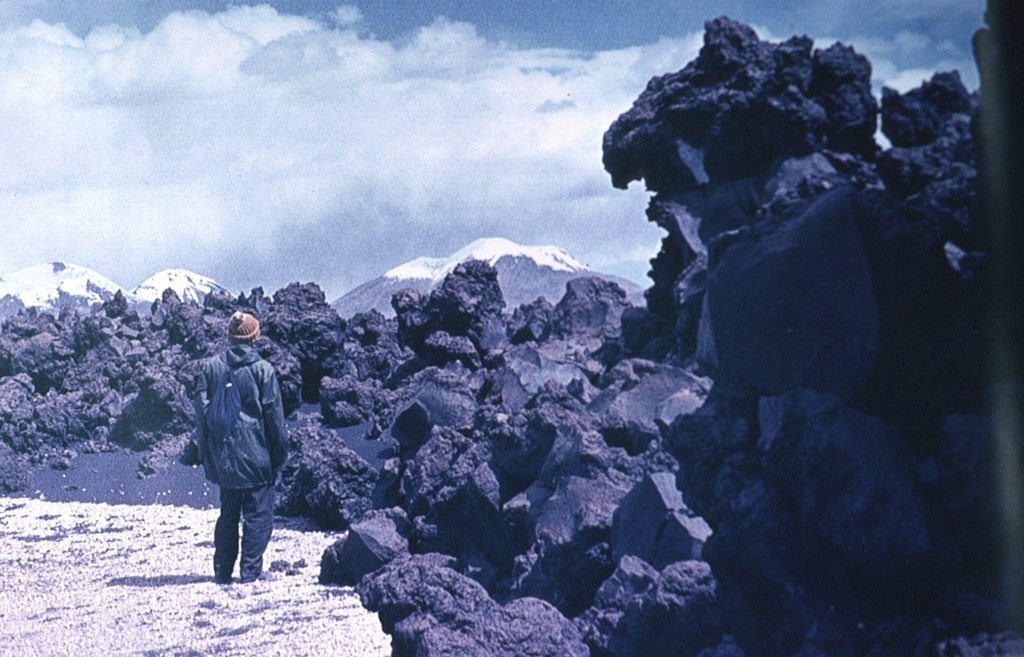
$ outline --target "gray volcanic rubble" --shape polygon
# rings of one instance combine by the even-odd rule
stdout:
[[[461,264],[431,293],[404,290],[393,297],[394,319],[375,312],[340,318],[315,284],[293,284],[270,297],[209,294],[201,308],[167,294],[143,317],[115,298],[94,315],[20,313],[0,334],[0,486],[12,491],[25,483],[20,459],[51,463],[70,450],[146,449],[148,469],[189,452],[192,381],[198,359],[221,348],[226,318],[239,307],[259,316],[264,330],[257,347],[277,368],[294,427],[277,510],[349,532],[324,553],[319,581],[356,586],[365,606],[378,612],[398,657],[452,655],[738,656],[747,655],[973,655],[1020,645],[1015,635],[993,635],[1008,623],[994,566],[997,556],[983,345],[984,228],[976,211],[976,155],[972,124],[979,102],[946,72],[905,95],[886,90],[880,108],[870,92],[870,63],[847,46],[815,49],[809,37],[764,43],[747,26],[722,18],[709,22],[701,55],[681,71],[656,78],[605,134],[604,164],[619,188],[641,179],[654,194],[647,216],[668,233],[652,265],[646,308],[632,307],[616,284],[595,278],[572,280],[562,299],[507,308],[494,267],[476,260]],[[379,442],[383,465],[377,470],[344,444],[337,430],[361,426]],[[874,141],[878,117],[892,147],[882,151]],[[299,413],[301,405],[318,404],[318,416]]]
[[[68,311],[59,317],[29,312],[14,317],[0,337],[0,410],[3,414],[4,449],[38,463],[58,463],[73,451],[141,450],[145,473],[167,465],[170,458],[190,459],[191,389],[196,361],[222,347],[227,316],[239,307],[258,314],[264,330],[256,347],[279,369],[287,412],[294,417],[290,455],[281,476],[278,513],[309,516],[326,528],[349,529],[347,537],[325,553],[320,581],[358,585],[368,606],[379,611],[395,635],[396,654],[440,654],[457,646],[480,645],[480,654],[524,654],[587,654],[589,644],[623,642],[605,634],[626,631],[609,620],[609,606],[623,593],[604,593],[601,610],[583,615],[625,556],[657,564],[684,563],[694,573],[708,527],[687,508],[673,483],[675,460],[660,447],[659,424],[699,407],[711,383],[678,364],[623,357],[622,316],[631,307],[617,284],[597,279],[574,280],[556,306],[542,301],[509,314],[493,267],[475,260],[459,266],[435,292],[396,294],[394,320],[374,312],[345,319],[336,315],[315,285],[292,285],[267,298],[259,290],[237,299],[211,293],[200,308],[168,293],[143,317],[114,300],[90,316]],[[358,425],[377,438],[384,461],[379,472],[347,446],[336,431]],[[665,623],[661,602],[632,614],[629,622]],[[453,614],[437,599],[436,586],[448,587],[466,611]],[[24,475],[10,457],[2,470],[8,488],[16,488]],[[698,632],[701,646],[717,643],[721,631],[712,622]],[[713,582],[704,566],[702,603],[714,607]],[[307,417],[310,403],[318,404],[320,417]],[[105,405],[90,404],[93,389]],[[529,339],[523,324],[537,331]]]

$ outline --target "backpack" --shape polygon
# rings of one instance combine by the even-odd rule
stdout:
[[[232,369],[228,369],[224,375],[217,378],[205,416],[206,425],[211,436],[216,439],[223,441],[232,433],[242,408],[241,396],[238,387],[234,381]]]

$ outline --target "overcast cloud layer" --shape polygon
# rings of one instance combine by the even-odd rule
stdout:
[[[642,281],[662,234],[643,218],[648,194],[637,184],[626,192],[613,189],[601,165],[601,137],[614,118],[629,107],[651,76],[681,68],[698,53],[701,32],[636,46],[594,51],[523,47],[485,36],[473,25],[440,18],[402,37],[378,38],[361,11],[349,5],[303,18],[266,6],[240,6],[217,11],[173,12],[143,28],[115,23],[75,30],[55,20],[0,27],[0,229],[0,274],[43,261],[61,260],[89,267],[130,288],[161,268],[181,267],[204,274],[239,292],[261,284],[270,292],[292,281],[317,281],[330,299],[412,257],[446,255],[478,237],[501,236],[527,244],[558,244],[592,267]],[[877,82],[906,91],[936,70],[960,69],[969,85],[977,85],[968,45],[906,30],[893,34],[844,38],[873,60]],[[813,35],[821,48],[831,44],[829,35]]]

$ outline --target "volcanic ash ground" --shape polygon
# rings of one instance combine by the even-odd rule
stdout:
[[[318,585],[319,560],[325,548],[339,537],[335,534],[278,526],[265,556],[265,578],[252,584],[216,585],[212,580],[212,537],[217,511],[167,506],[139,506],[51,502],[27,499],[0,499],[0,653],[12,655],[183,655],[292,655],[389,656],[391,645],[376,616],[364,610],[350,588]]]

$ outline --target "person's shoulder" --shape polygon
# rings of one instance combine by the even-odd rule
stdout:
[[[266,359],[261,357],[260,359],[252,363],[250,367],[269,374],[275,374],[275,369],[271,363]]]
[[[199,361],[199,366],[202,371],[206,371],[218,368],[220,364],[224,362],[223,356],[219,354],[215,354],[204,358]]]
[[[247,366],[253,376],[261,382],[261,384],[269,381],[272,379],[276,379],[277,375],[276,370],[270,362],[264,358],[261,358]]]

